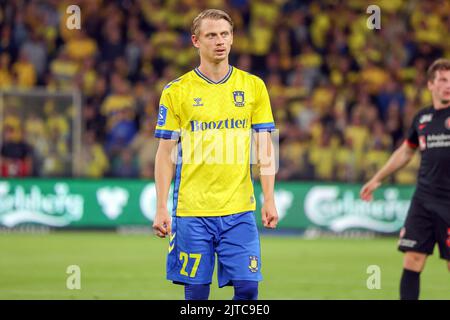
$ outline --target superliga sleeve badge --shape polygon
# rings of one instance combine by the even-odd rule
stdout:
[[[167,109],[164,105],[160,105],[159,107],[158,118],[157,125],[160,126],[164,126],[166,122],[167,114]]]

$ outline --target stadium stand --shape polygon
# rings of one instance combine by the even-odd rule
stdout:
[[[296,179],[353,182],[364,181],[380,168],[394,148],[399,146],[415,112],[431,102],[426,87],[426,67],[437,57],[450,57],[450,43],[440,36],[450,32],[450,1],[418,1],[382,0],[383,17],[381,30],[371,30],[366,27],[365,1],[342,1],[232,0],[106,1],[96,0],[58,1],[4,1],[0,11],[0,90],[27,89],[42,86],[54,91],[77,87],[82,93],[83,144],[81,176],[86,177],[131,177],[152,178],[157,139],[152,137],[161,90],[167,83],[197,66],[198,56],[190,41],[190,25],[196,14],[206,7],[220,8],[230,13],[236,25],[231,61],[235,66],[260,76],[268,87],[280,140],[280,168],[277,179],[286,180]],[[72,176],[66,164],[68,153],[66,142],[70,124],[70,111],[58,114],[50,104],[43,114],[32,113],[23,118],[14,112],[14,107],[6,105],[2,130],[10,140],[27,143],[24,153],[33,155],[33,171],[25,166],[20,175],[43,176]],[[69,30],[65,27],[66,9],[72,3],[81,7],[82,30]],[[419,162],[415,160],[409,169],[399,172],[392,182],[413,183]],[[2,175],[19,175],[16,171],[2,170]],[[2,156],[7,157],[6,146],[3,138]]]

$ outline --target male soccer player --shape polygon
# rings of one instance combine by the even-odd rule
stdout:
[[[420,110],[415,117],[407,135],[405,142],[395,151],[388,161],[361,190],[360,194],[362,199],[370,201],[374,190],[379,187],[383,179],[392,173],[406,165],[412,158],[416,149],[419,148],[421,155],[421,161],[416,190],[414,194],[404,226],[400,234],[399,250],[405,252],[403,266],[403,272],[400,284],[400,300],[415,300],[419,299],[420,281],[420,274],[424,267],[427,256],[433,253],[434,245],[438,244],[441,258],[446,260],[450,272],[450,60],[444,59],[438,59],[428,68],[428,88],[431,92],[433,106]]]
[[[169,235],[169,251],[167,259],[167,279],[184,286],[186,300],[208,300],[216,256],[218,260],[218,287],[229,285],[234,287],[234,299],[251,300],[258,298],[258,281],[262,281],[259,237],[254,215],[255,201],[250,164],[252,129],[255,133],[259,163],[265,162],[261,165],[261,181],[264,197],[264,203],[261,211],[263,224],[267,228],[276,228],[278,216],[274,201],[275,159],[270,134],[275,128],[267,90],[262,80],[255,76],[229,65],[228,58],[233,40],[233,24],[229,15],[222,11],[209,9],[202,12],[194,19],[192,27],[192,41],[200,56],[200,66],[169,83],[162,92],[155,136],[161,138],[155,161],[155,176],[157,196],[157,210],[153,226],[155,232],[160,238]],[[173,196],[173,211],[171,220],[166,204],[174,168],[170,153],[177,146],[177,158]]]

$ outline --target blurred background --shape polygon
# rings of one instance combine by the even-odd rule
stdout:
[[[79,0],[75,1],[45,0],[1,1],[0,20],[0,174],[6,182],[0,195],[13,197],[15,205],[1,208],[0,224],[9,225],[4,212],[18,209],[20,202],[28,210],[37,211],[19,196],[33,198],[33,185],[43,193],[76,190],[73,177],[86,184],[82,189],[84,219],[73,217],[74,221],[87,219],[97,212],[106,220],[98,226],[106,225],[114,218],[104,206],[113,199],[122,199],[111,212],[131,214],[125,206],[133,204],[141,214],[140,225],[153,217],[154,191],[143,191],[154,179],[154,163],[158,140],[153,137],[161,91],[166,84],[199,65],[199,57],[191,42],[190,28],[195,15],[207,8],[220,8],[229,13],[235,23],[234,42],[230,58],[230,64],[262,77],[268,89],[279,138],[279,163],[277,195],[282,218],[291,216],[295,223],[285,219],[280,225],[303,229],[310,225],[329,226],[330,216],[364,215],[373,220],[396,221],[394,228],[374,227],[372,222],[346,223],[341,229],[361,227],[384,232],[398,231],[405,216],[413,189],[420,160],[418,154],[406,168],[388,178],[389,188],[378,191],[379,204],[358,203],[358,188],[386,162],[390,155],[403,141],[415,113],[432,102],[426,86],[426,68],[438,57],[450,57],[450,43],[444,40],[450,29],[450,1],[383,0],[375,2],[380,7],[381,28],[372,30],[366,25],[370,15],[366,11],[372,1],[214,0],[150,0]],[[13,218],[9,226],[34,220]],[[149,200],[131,199],[134,193],[145,195]],[[130,179],[131,183],[111,182],[113,178]],[[331,186],[335,189],[332,197],[326,188]],[[74,15],[78,14],[78,30],[74,22]],[[72,11],[71,4],[79,7],[78,12]],[[96,199],[88,200],[91,194],[97,195]],[[131,185],[139,191],[130,191]]]
[[[415,112],[431,102],[426,87],[426,68],[436,58],[450,55],[450,43],[443,38],[450,30],[450,3],[446,1],[376,1],[381,8],[381,30],[371,30],[366,26],[368,1],[310,1],[266,0],[194,1],[190,0],[148,1],[139,0],[103,1],[16,0],[2,2],[0,13],[0,86],[2,93],[2,176],[73,177],[99,178],[104,177],[153,178],[154,160],[157,141],[153,136],[159,98],[165,84],[198,66],[199,58],[191,43],[189,30],[194,17],[205,8],[221,8],[230,14],[236,25],[230,64],[262,77],[269,90],[276,124],[280,132],[280,163],[279,180],[309,180],[362,182],[372,175],[387,159],[390,153],[400,144]],[[68,30],[66,8],[73,3],[81,8],[81,30]],[[418,161],[414,161],[410,166],[393,177],[392,182],[403,184],[414,183]],[[27,144],[15,152],[7,146],[12,140]],[[46,88],[46,94],[35,88]],[[74,159],[81,159],[77,166]]]

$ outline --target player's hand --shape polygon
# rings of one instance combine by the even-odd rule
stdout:
[[[382,183],[377,180],[376,180],[373,179],[368,182],[361,188],[360,195],[361,199],[365,201],[371,201],[373,198],[373,193],[381,184]]]
[[[265,201],[263,206],[261,210],[262,220],[264,227],[273,229],[276,228],[278,221],[278,215],[276,207],[274,201]]]
[[[164,208],[159,208],[161,209],[157,209],[157,210],[154,221],[153,226],[152,225],[155,234],[159,237],[164,239],[167,235],[171,233],[171,219],[168,210]]]

